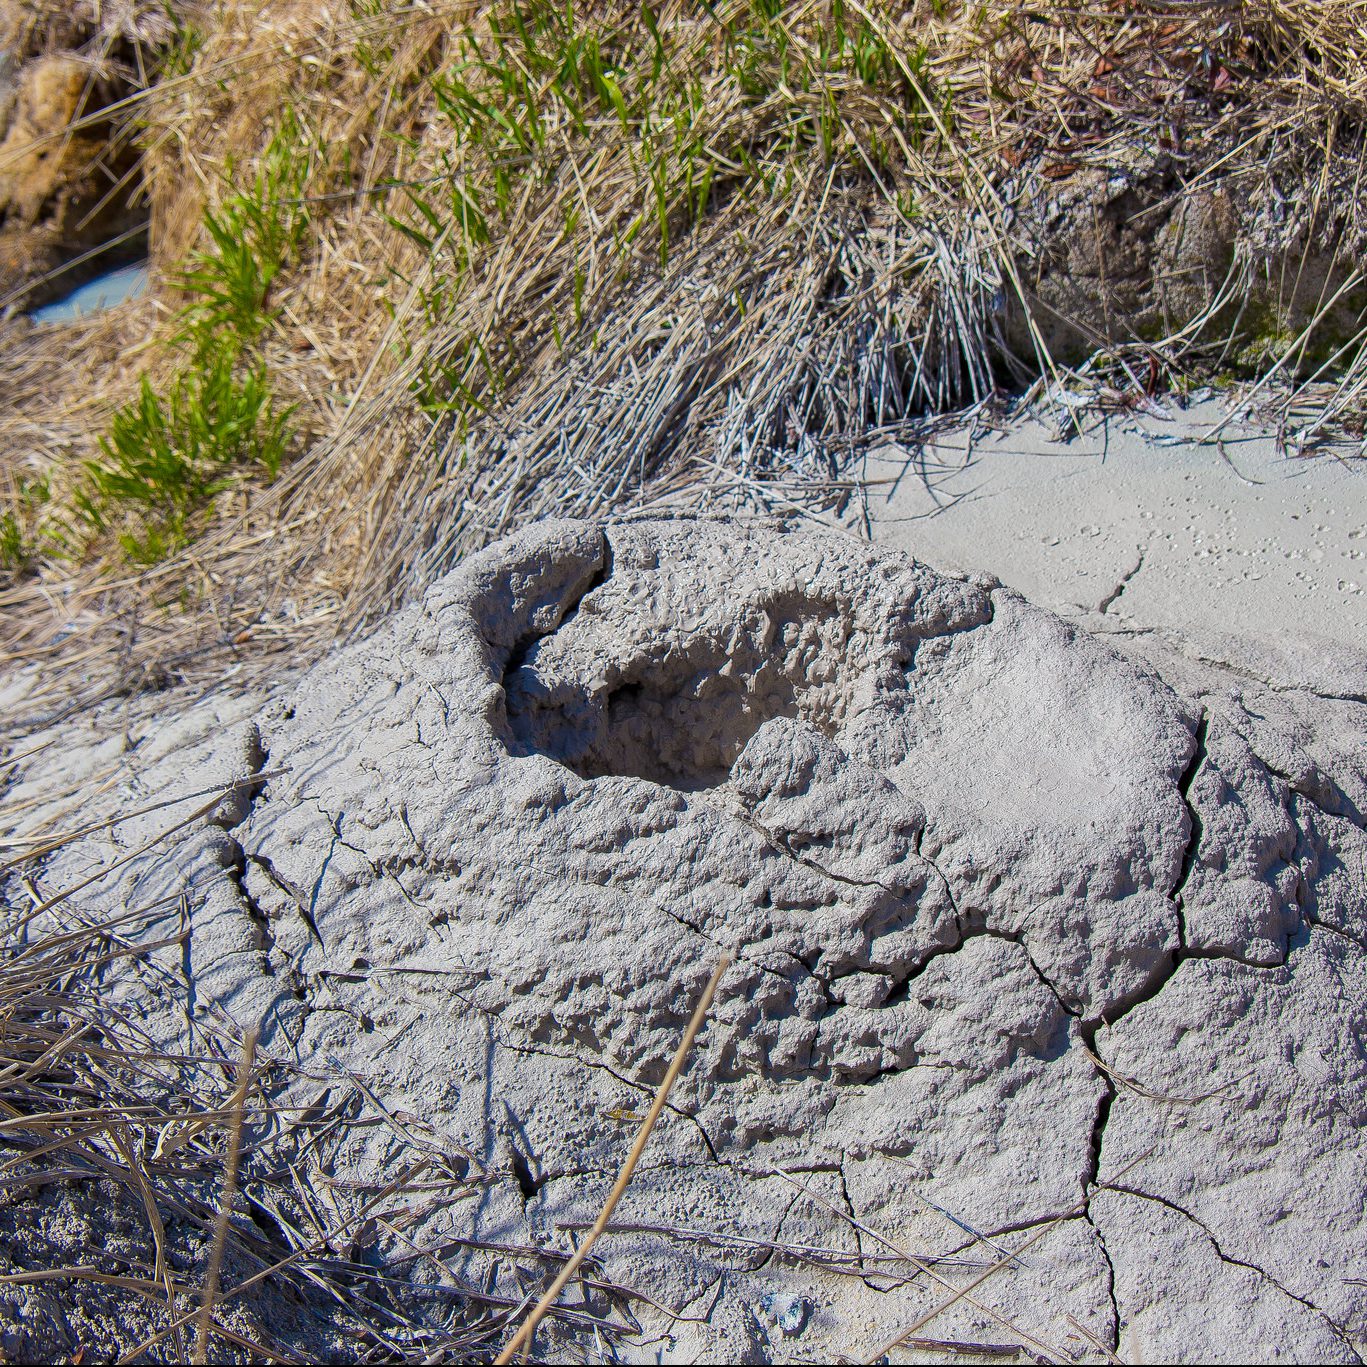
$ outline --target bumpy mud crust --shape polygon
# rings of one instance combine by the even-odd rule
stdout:
[[[738,955],[607,1255],[610,1272],[687,1318],[658,1324],[670,1353],[762,1360],[867,1348],[945,1290],[844,1274],[764,1253],[766,1242],[858,1251],[884,1237],[957,1266],[999,1256],[979,1243],[1063,1217],[1037,1249],[937,1322],[937,1337],[1001,1341],[1002,1323],[1078,1356],[1203,1357],[1355,1361],[1362,1327],[1364,982],[1364,707],[1233,684],[1178,693],[1145,668],[990,582],[955,579],[847,539],[687,521],[607,526],[550,521],[473,559],[377,637],[315,670],[289,699],[184,752],[277,776],[167,861],[130,865],[130,898],[189,888],[196,989],[204,1002],[267,1025],[262,1047],[324,1071],[341,1059],[387,1100],[478,1156],[491,1177],[477,1207],[431,1217],[438,1227],[531,1240],[592,1216],[630,1136],[620,1118],[660,1076],[722,947]],[[384,1135],[357,1147],[358,1172],[384,1167]],[[801,1296],[801,1328],[762,1309]],[[708,1233],[679,1248],[661,1229]]]

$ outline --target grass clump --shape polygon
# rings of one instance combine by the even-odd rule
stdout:
[[[219,493],[232,486],[237,470],[255,468],[272,480],[278,474],[290,440],[290,411],[278,409],[263,363],[242,370],[231,348],[196,355],[192,369],[177,377],[162,395],[143,377],[138,400],[115,412],[108,435],[100,440],[102,459],[89,464],[90,490],[80,496],[80,507],[90,525],[105,530],[112,509],[136,509],[144,516],[139,530],[119,532],[118,543],[132,562],[152,564],[186,543],[195,515]]]
[[[291,408],[278,403],[259,343],[277,316],[269,301],[272,285],[298,248],[308,222],[301,198],[310,165],[300,150],[304,133],[295,113],[287,110],[263,157],[253,183],[204,215],[208,246],[194,250],[175,280],[188,297],[173,345],[184,354],[183,367],[160,389],[144,374],[137,398],[116,410],[99,444],[100,458],[87,463],[88,485],[77,496],[77,511],[90,527],[102,533],[132,514],[135,526],[115,532],[121,550],[133,563],[152,564],[187,544],[198,514],[242,472],[253,471],[272,481],[279,473],[292,438]]]
[[[287,108],[263,156],[251,188],[231,195],[219,209],[207,211],[203,221],[210,245],[192,251],[185,268],[175,275],[175,282],[191,298],[183,314],[187,336],[201,349],[228,342],[244,349],[256,343],[276,316],[269,303],[272,286],[301,243],[309,221],[302,195],[311,170],[305,132],[296,113]]]
[[[776,508],[835,502],[859,445],[1006,387],[1063,378],[1063,358],[1100,347],[1122,388],[1156,362],[1165,375],[1267,363],[1274,348],[1315,370],[1321,350],[1295,332],[1311,316],[1337,367],[1367,393],[1367,350],[1357,349],[1360,251],[1367,229],[1356,188],[1367,126],[1367,32],[1358,0],[1186,7],[867,0],[597,0],[573,7],[544,0],[275,1],[251,20],[197,9],[198,33],[139,106],[156,282],[182,290],[173,315],[156,300],[104,370],[72,365],[95,395],[28,464],[55,468],[53,505],[69,513],[75,473],[108,534],[92,543],[163,561],[128,591],[205,605],[214,594],[202,565],[230,585],[200,625],[232,641],[264,620],[307,622],[296,638],[378,617],[464,554],[538,515],[586,515],[655,496]],[[0,375],[0,422],[27,435],[52,406],[37,362],[23,388]],[[43,562],[46,571],[72,575],[91,621],[111,613],[107,579]],[[1263,295],[1291,321],[1275,335],[1257,336]],[[126,354],[150,355],[150,402]],[[1194,264],[1171,245],[1214,242]],[[252,498],[224,498],[226,482],[253,485]],[[211,204],[206,187],[246,186]]]
[[[585,326],[642,285],[697,266],[697,248],[721,223],[738,235],[734,269],[744,276],[748,254],[788,235],[778,224],[831,209],[884,210],[903,223],[917,177],[939,178],[930,160],[945,153],[953,85],[930,69],[924,44],[903,45],[901,31],[844,4],[792,7],[761,0],[707,7],[687,20],[643,6],[561,6],[546,0],[504,0],[453,33],[448,54],[429,77],[432,107],[425,140],[409,150],[435,158],[436,174],[399,183],[409,212],[385,210],[385,221],[418,251],[413,274],[397,266],[393,275],[410,293],[399,312],[389,304],[403,359],[411,365],[409,391],[423,413],[465,442],[545,354],[534,339],[549,336],[562,363],[603,348],[603,328]],[[543,244],[524,299],[537,294],[540,319],[508,305],[510,281],[501,270],[497,282],[504,305],[490,318],[484,275],[530,223]],[[906,398],[941,404],[946,386],[976,395],[981,375],[914,363],[922,329],[903,316],[907,338],[890,342],[889,362],[911,380]],[[832,378],[809,418],[827,432],[867,417],[863,383]],[[921,289],[896,292],[895,312],[920,310]],[[727,290],[743,320],[752,286]],[[755,424],[762,431],[775,425],[770,411]]]
[[[42,524],[42,510],[51,497],[47,480],[43,478],[29,478],[21,480],[10,507],[0,513],[0,569],[16,573],[26,570],[38,557],[45,540],[50,540]]]

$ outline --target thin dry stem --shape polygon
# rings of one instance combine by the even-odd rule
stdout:
[[[650,1109],[641,1124],[631,1149],[595,1223],[518,1330],[495,1359],[496,1364],[508,1364],[516,1356],[529,1350],[536,1328],[587,1257],[594,1244],[610,1223],[611,1217],[627,1188],[655,1125],[684,1066],[695,1039],[703,1025],[720,981],[733,956],[724,952],[703,991],[668,1069],[658,1088]]]
[[[233,1201],[235,1197],[242,1151],[242,1142],[247,1098],[251,1085],[259,1032],[255,1026],[245,1034],[235,1091],[230,1105],[231,1115],[228,1150],[219,1215],[216,1221],[197,1325],[193,1363],[204,1364],[208,1362],[209,1345],[213,1326],[213,1311],[217,1296]]]

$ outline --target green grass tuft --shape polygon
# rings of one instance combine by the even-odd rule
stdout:
[[[141,531],[120,533],[118,542],[131,561],[153,563],[184,544],[193,515],[232,482],[235,467],[257,466],[271,479],[278,473],[288,448],[290,410],[278,410],[262,363],[240,372],[234,355],[226,349],[180,377],[163,398],[144,377],[138,400],[117,412],[100,444],[104,459],[88,463],[91,490],[80,502],[81,511],[92,526],[104,529],[107,508],[133,506],[148,515]]]
[[[24,569],[29,560],[26,540],[23,529],[16,515],[9,510],[0,515],[0,567],[16,571]]]
[[[139,520],[138,530],[116,533],[124,554],[135,563],[153,564],[187,543],[195,517],[246,468],[276,477],[291,443],[291,409],[278,407],[258,344],[277,316],[270,305],[271,285],[299,247],[308,222],[302,194],[311,172],[304,131],[294,111],[286,109],[250,187],[229,197],[220,208],[204,215],[209,246],[195,251],[175,280],[189,295],[177,344],[189,351],[186,368],[159,394],[144,375],[137,399],[117,410],[100,445],[102,459],[86,463],[88,486],[77,498],[78,512],[89,527],[103,532],[129,511]]]
[[[212,349],[227,335],[243,347],[254,344],[275,318],[269,304],[271,285],[297,249],[309,222],[302,196],[310,171],[304,132],[295,113],[287,108],[264,155],[252,187],[230,196],[217,211],[209,210],[204,219],[211,246],[192,253],[187,267],[174,280],[192,298],[183,315],[186,335],[194,344]]]
[[[12,507],[0,514],[0,569],[18,573],[28,569],[38,557],[40,545],[53,539],[52,530],[42,525],[42,508],[49,502],[50,492],[47,479],[21,480],[18,490],[18,497]]]

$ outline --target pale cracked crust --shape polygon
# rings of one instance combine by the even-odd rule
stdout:
[[[721,948],[738,952],[664,1128],[623,1209],[623,1220],[866,1248],[870,1227],[958,1258],[983,1256],[918,1193],[990,1237],[1063,1217],[1038,1257],[996,1273],[992,1301],[1020,1327],[1092,1354],[1062,1315],[1121,1353],[1354,1359],[1365,1307],[1360,1277],[1364,978],[1364,707],[1235,687],[1180,696],[1147,669],[994,584],[952,578],[845,538],[676,519],[611,525],[545,522],[467,562],[376,636],[312,671],[284,704],[261,708],[234,742],[195,740],[197,763],[275,773],[246,804],[184,838],[174,859],[129,864],[126,897],[190,890],[196,989],[206,1002],[267,1024],[264,1047],[323,1070],[343,1060],[389,1100],[479,1156],[490,1176],[480,1220],[521,1239],[591,1215],[625,1142],[617,1110],[658,1079]],[[858,1325],[889,1323],[881,1285],[691,1244],[687,1258],[644,1231],[614,1240],[614,1274],[678,1309],[720,1284],[709,1320],[670,1328],[676,1351],[782,1357],[790,1347],[752,1308],[761,1286],[817,1287],[826,1299],[797,1347],[843,1351]],[[982,1338],[994,1321],[961,1304],[941,1332]],[[389,1161],[380,1135],[357,1140],[356,1170]],[[1187,1266],[1203,1300],[1174,1305]]]

